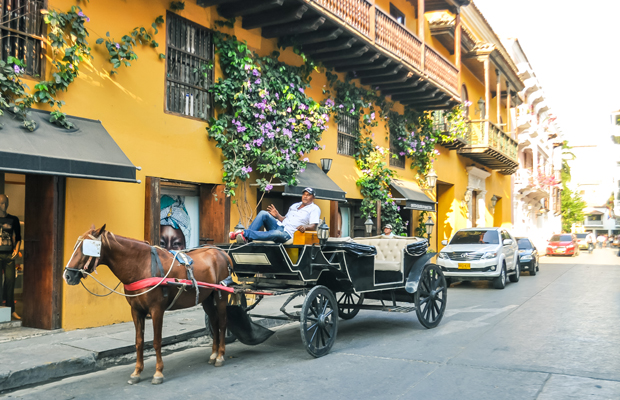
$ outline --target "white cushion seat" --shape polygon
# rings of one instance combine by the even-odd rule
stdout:
[[[279,244],[273,241],[263,241],[255,240],[251,242],[253,243],[257,243],[270,244]],[[282,244],[286,245],[290,245],[293,244],[293,238],[292,238]]]
[[[394,271],[401,272],[403,268],[404,251],[407,245],[424,240],[416,237],[396,237],[374,236],[376,237],[360,238],[354,238],[353,241],[360,244],[374,246],[377,251],[377,255],[375,258],[375,271]]]

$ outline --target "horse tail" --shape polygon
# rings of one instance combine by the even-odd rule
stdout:
[[[230,258],[229,254],[224,251],[222,251],[226,258],[228,263],[228,267],[229,273],[231,276],[234,272],[232,259]]]

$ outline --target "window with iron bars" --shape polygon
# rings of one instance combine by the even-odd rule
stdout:
[[[44,54],[43,43],[43,35],[45,32],[45,24],[43,20],[43,15],[40,11],[45,8],[45,0],[5,0],[0,2],[1,19],[0,24],[0,45],[1,59],[6,62],[9,56],[11,56],[23,61],[25,65],[25,69],[24,74],[32,76],[41,76],[42,58]]]
[[[353,156],[355,155],[355,138],[357,130],[358,120],[355,118],[345,114],[341,113],[339,116],[338,127],[338,141],[337,150],[338,154]]]
[[[391,166],[403,168],[405,167],[405,155],[400,156],[399,154],[402,150],[397,146],[395,140],[393,140],[394,136],[390,129],[390,152],[389,165]],[[397,158],[392,157],[396,156]]]
[[[166,96],[165,107],[168,112],[201,119],[208,119],[211,115],[211,97],[208,91],[212,80],[212,71],[209,67],[213,61],[214,55],[212,36],[212,32],[206,28],[194,23],[175,14],[168,12],[167,17],[167,34],[166,41],[167,45],[166,64]]]

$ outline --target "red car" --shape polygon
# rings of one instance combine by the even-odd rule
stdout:
[[[574,234],[562,234],[558,235],[553,235],[549,241],[546,251],[546,256],[561,255],[567,255],[574,256],[579,255],[579,249],[578,240]]]

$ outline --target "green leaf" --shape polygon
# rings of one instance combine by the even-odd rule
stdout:
[[[105,41],[104,40],[103,38],[99,38],[96,40],[96,44],[101,44]]]

